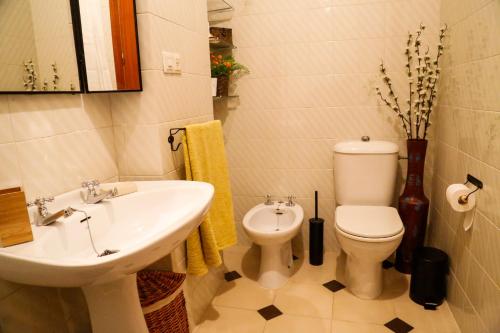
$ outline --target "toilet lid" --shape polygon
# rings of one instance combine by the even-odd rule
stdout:
[[[336,223],[338,228],[346,233],[360,237],[371,238],[381,238],[394,236],[403,230],[403,224],[396,209],[392,207],[376,206],[339,206],[336,210]]]

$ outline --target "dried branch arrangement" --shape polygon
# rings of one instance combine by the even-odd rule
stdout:
[[[439,66],[439,62],[444,50],[443,41],[446,35],[447,27],[446,25],[440,29],[439,40],[437,51],[432,62],[429,46],[424,52],[422,44],[422,35],[425,29],[422,23],[414,35],[409,32],[405,51],[405,55],[407,59],[406,67],[409,89],[409,97],[406,101],[406,107],[404,111],[401,107],[399,99],[394,90],[394,87],[391,79],[387,73],[387,69],[383,62],[380,64],[380,71],[383,81],[387,88],[387,93],[383,93],[379,87],[375,88],[383,103],[387,105],[391,110],[395,112],[400,119],[404,130],[408,139],[425,139],[427,135],[429,126],[431,126],[430,117],[434,108],[438,90],[437,84],[439,80],[441,71]]]

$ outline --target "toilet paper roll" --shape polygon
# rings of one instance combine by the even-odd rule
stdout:
[[[474,221],[475,214],[476,198],[475,193],[469,195],[466,203],[460,203],[460,197],[465,197],[474,190],[471,189],[463,184],[452,184],[447,188],[446,193],[446,197],[448,202],[454,211],[466,213],[465,216],[463,226],[465,231],[470,229]]]

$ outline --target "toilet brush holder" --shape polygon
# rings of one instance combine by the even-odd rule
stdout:
[[[318,218],[318,193],[319,192],[315,191],[315,217],[309,220],[309,260],[310,264],[317,266],[322,265],[323,261],[323,245],[324,223],[324,219]]]
[[[309,261],[311,265],[318,266],[323,264],[323,242],[324,224],[324,220],[320,218],[311,218],[309,221]]]

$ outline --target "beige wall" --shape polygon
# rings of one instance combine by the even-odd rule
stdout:
[[[0,90],[19,91],[24,91],[25,87],[23,86],[24,62],[31,59],[37,64],[37,57],[35,45],[33,26],[30,4],[30,0],[17,0],[13,1],[0,1],[0,33]]]
[[[33,26],[38,63],[38,89],[41,90],[45,79],[48,83],[48,90],[54,90],[52,81],[54,74],[52,68],[52,64],[56,62],[59,79],[57,83],[57,90],[64,91],[70,91],[73,84],[75,90],[79,90],[79,83],[77,63],[75,53],[72,21],[69,0],[30,0],[31,9],[31,13],[33,20]]]
[[[213,119],[208,58],[208,26],[206,16],[206,2],[201,0],[155,1],[137,0],[144,93],[118,94],[29,96],[0,96],[0,188],[22,184],[29,198],[59,194],[79,187],[82,180],[97,178],[100,182],[119,179],[178,179],[182,174],[182,152],[173,156],[167,142],[168,128]],[[0,330],[5,333],[17,332],[89,332],[89,321],[85,302],[79,289],[57,289],[23,286],[0,280]],[[222,280],[222,267],[201,278],[188,278],[186,293],[191,319],[197,321]],[[162,50],[182,53],[183,75],[167,76],[160,71]],[[183,249],[179,248],[171,262],[162,262],[155,266],[164,269],[172,266],[181,271],[185,264]]]
[[[364,135],[403,144],[397,121],[391,112],[380,106],[374,88],[382,84],[377,69],[383,57],[402,97],[407,92],[404,57],[406,32],[416,30],[422,20],[428,27],[426,42],[434,46],[439,26],[439,0],[357,1],[281,1],[277,0],[259,1],[236,1],[236,11],[231,21],[220,25],[233,27],[235,58],[250,68],[251,74],[240,79],[237,83],[236,94],[240,96],[238,101],[231,100],[228,104],[218,103],[214,116],[223,120],[231,172],[236,215],[239,222],[250,208],[261,201],[266,193],[279,196],[296,195],[305,212],[305,221],[313,216],[313,192],[318,189],[320,198],[320,216],[326,219],[325,250],[338,250],[333,231],[334,199],[332,147],[340,140],[359,139]],[[303,223],[302,239],[306,248],[308,243],[308,223]],[[428,158],[426,182],[430,186],[432,159]],[[250,244],[239,224],[240,244]]]
[[[115,160],[115,150],[109,96],[101,95],[58,95],[32,96],[13,95],[0,97],[0,188],[22,185],[30,199],[40,196],[56,195],[79,187],[81,180],[97,178],[103,181],[115,180],[118,176]],[[85,304],[80,291],[71,289],[65,290],[17,285],[4,281],[0,281],[0,327],[3,332],[68,332],[67,323],[77,323],[84,327],[88,326]]]
[[[38,76],[37,89],[42,89],[45,79],[49,84],[49,89],[52,90],[53,71],[51,65],[56,62],[60,78],[58,85],[58,90],[70,90],[70,84],[74,84],[74,89],[79,90],[78,71],[74,54],[72,20],[68,0],[53,0],[49,1],[35,0],[5,0],[0,2],[0,19],[2,23],[0,29],[1,40],[0,45],[0,64],[2,72],[0,76],[0,90],[7,91],[23,91],[24,61],[32,60],[35,65]]]
[[[430,244],[444,249],[451,257],[451,272],[449,280],[449,304],[463,333],[482,332],[496,333],[500,331],[500,215],[500,24],[500,0],[470,1],[443,0],[441,20],[450,26],[444,62],[437,125],[435,170],[433,184],[433,201],[430,222]],[[466,233],[462,228],[463,216],[452,211],[445,200],[445,189],[449,184],[463,182],[468,172],[484,181],[484,189],[478,193],[478,202],[474,227]]]

